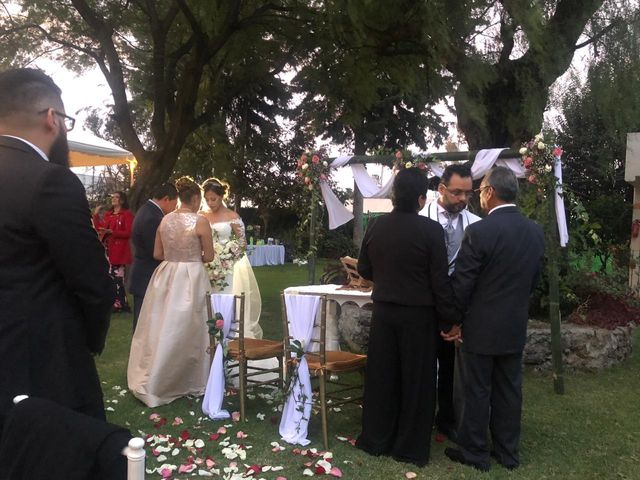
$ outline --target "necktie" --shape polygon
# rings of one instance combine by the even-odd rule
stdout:
[[[455,229],[453,225],[453,217],[450,213],[445,211],[443,214],[447,220],[445,227],[444,225],[446,244],[448,258],[450,262],[455,252],[455,246],[453,240]]]

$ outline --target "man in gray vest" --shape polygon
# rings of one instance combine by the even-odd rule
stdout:
[[[449,267],[449,276],[453,273],[456,259],[466,227],[481,218],[469,212],[466,208],[473,194],[471,169],[468,165],[454,164],[446,167],[442,175],[438,187],[439,197],[437,201],[427,204],[420,214],[439,222],[445,231],[445,238]],[[437,400],[438,408],[435,421],[438,431],[455,441],[456,437],[457,423],[461,417],[462,402],[462,395],[457,395],[454,400],[454,377],[456,350],[455,343],[439,338],[438,349],[438,363]]]

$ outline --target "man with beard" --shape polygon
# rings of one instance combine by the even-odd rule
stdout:
[[[444,230],[450,277],[454,270],[456,257],[460,248],[465,229],[481,218],[469,212],[466,208],[473,194],[472,177],[470,166],[459,164],[446,166],[438,186],[439,197],[437,201],[430,203],[419,213],[440,223]],[[455,441],[458,423],[462,413],[462,401],[463,397],[461,392],[462,374],[459,363],[456,367],[456,348],[454,342],[438,338],[438,360],[437,401],[438,407],[435,422],[438,431]],[[454,395],[454,375],[456,378],[456,394]],[[458,369],[457,376],[453,373]]]
[[[103,248],[91,224],[90,211],[82,183],[68,168],[67,132],[73,128],[74,120],[65,113],[60,90],[49,76],[35,69],[15,69],[0,73],[0,249],[0,387],[0,429],[16,395],[22,394],[45,398],[97,418],[105,419],[102,393],[93,355],[101,352],[105,342],[114,290]]]

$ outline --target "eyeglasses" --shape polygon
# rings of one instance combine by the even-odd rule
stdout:
[[[480,193],[484,190],[488,188],[493,188],[489,185],[484,185],[486,186],[481,186],[473,191],[479,194]]]
[[[451,194],[454,196],[458,197],[462,197],[463,196],[469,198],[473,197],[475,191],[471,190],[467,191],[458,189],[450,190],[446,185],[442,184],[445,189]]]
[[[69,116],[65,114],[54,109],[50,109],[53,111],[53,113],[63,118],[64,124],[65,124],[65,128],[67,132],[72,131],[75,125],[75,118]],[[49,108],[46,109],[38,112],[38,114],[42,114],[46,113],[50,110]]]

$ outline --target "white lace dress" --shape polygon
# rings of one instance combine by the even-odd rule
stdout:
[[[210,359],[207,349],[209,342],[205,293],[210,290],[209,279],[201,259],[202,251],[200,240],[196,233],[197,213],[173,212],[164,217],[159,227],[165,259],[155,270],[146,292],[138,323],[132,341],[127,372],[128,385],[133,394],[148,406],[153,407],[166,404],[180,397],[188,395],[200,395],[204,393],[209,373]]]
[[[261,339],[263,334],[259,322],[261,311],[261,297],[258,285],[253,270],[246,254],[245,253],[234,265],[232,274],[227,275],[225,282],[227,285],[220,293],[232,293],[235,295],[239,295],[244,292],[245,296],[245,337]],[[230,240],[234,232],[232,224],[238,225],[237,230],[239,234],[239,241],[246,245],[246,241],[244,225],[241,219],[235,219],[230,221],[212,223],[211,226],[214,231],[214,241],[225,243]]]

